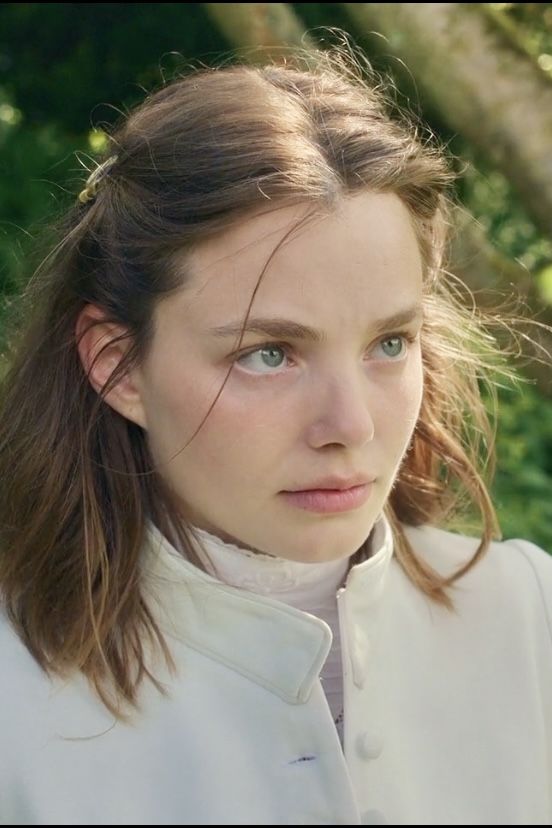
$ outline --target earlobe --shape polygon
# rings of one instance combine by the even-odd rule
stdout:
[[[79,357],[85,373],[94,390],[99,394],[130,347],[131,342],[124,327],[107,321],[104,312],[97,306],[88,303],[79,314],[75,328],[76,341]],[[146,429],[145,415],[139,390],[130,371],[103,397],[111,407],[127,419]]]

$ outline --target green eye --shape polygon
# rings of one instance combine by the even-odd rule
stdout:
[[[268,343],[241,355],[236,361],[249,369],[253,368],[256,373],[264,373],[263,368],[272,368],[277,369],[282,367],[287,356],[286,351],[283,347],[277,344]],[[256,363],[252,362],[255,357]]]
[[[284,355],[283,350],[277,346],[269,346],[259,350],[258,353],[262,354],[264,360],[264,355],[268,355],[268,359],[266,360],[266,364],[270,367],[276,368],[280,366],[282,359],[283,361]]]
[[[381,347],[386,355],[392,358],[396,358],[402,355],[405,346],[405,342],[403,336],[393,336],[381,341]]]

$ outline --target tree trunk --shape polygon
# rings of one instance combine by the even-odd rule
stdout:
[[[214,24],[233,46],[245,50],[244,56],[252,62],[263,61],[268,56],[277,60],[286,55],[286,47],[302,47],[308,50],[314,49],[314,45],[304,32],[304,27],[289,3],[204,3],[203,5]]]
[[[552,82],[539,66],[512,41],[481,4],[461,3],[342,3],[344,8],[359,30],[367,34],[375,30],[385,36],[390,50],[404,61],[425,96],[430,100],[454,130],[461,134],[494,164],[512,182],[531,216],[546,235],[552,236]]]

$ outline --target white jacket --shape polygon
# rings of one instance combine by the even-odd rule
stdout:
[[[153,527],[145,549],[148,593],[159,612],[180,671],[177,681],[164,674],[169,695],[163,698],[150,685],[143,695],[143,712],[133,726],[117,723],[93,696],[84,680],[50,684],[6,622],[0,623],[0,824],[165,824],[330,824],[455,825],[552,824],[552,558],[528,541],[494,543],[484,559],[461,580],[455,595],[455,615],[434,605],[408,582],[393,556],[390,536],[367,561],[353,568],[338,601],[344,665],[345,748],[343,752],[318,676],[331,644],[331,630],[322,620],[271,599],[227,586],[187,563]],[[440,571],[451,572],[471,556],[478,542],[428,527],[406,530],[416,550]]]

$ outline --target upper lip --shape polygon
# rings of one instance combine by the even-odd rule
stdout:
[[[348,478],[333,476],[325,477],[306,485],[295,488],[287,491],[304,491],[321,489],[332,490],[345,490],[357,486],[373,482],[374,478],[364,474],[357,474]]]

